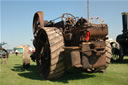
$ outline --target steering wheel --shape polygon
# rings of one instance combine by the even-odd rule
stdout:
[[[76,24],[76,16],[75,18],[72,14],[68,13],[64,13],[61,17],[61,18],[64,22],[65,24],[74,25]]]

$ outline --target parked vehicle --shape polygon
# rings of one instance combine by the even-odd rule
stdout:
[[[120,46],[119,53],[119,59],[117,60],[122,61],[124,56],[128,56],[128,12],[123,12],[122,14],[123,28],[122,32],[124,32],[122,34],[118,35],[116,39]]]
[[[72,68],[72,67],[85,70],[92,72],[100,72],[98,71],[104,72],[108,66],[108,65],[110,62],[112,53],[111,52],[111,47],[110,42],[106,39],[108,39],[107,34],[108,36],[108,28],[107,24],[96,24],[90,23],[84,18],[78,18],[69,13],[66,13],[62,14],[62,16],[50,21],[44,21],[43,18],[43,12],[37,12],[36,14],[35,12],[33,23],[33,29],[34,39],[33,44],[35,47],[35,51],[32,56],[31,55],[32,60],[36,61],[38,67],[41,75],[46,79],[53,79],[61,77],[66,69]],[[54,21],[57,19],[59,19],[60,17],[61,21],[57,22]]]

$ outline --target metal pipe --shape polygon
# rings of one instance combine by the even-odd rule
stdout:
[[[122,12],[122,20],[123,28],[123,32],[124,34],[127,30],[128,32],[128,12]]]
[[[88,15],[87,13],[88,17],[88,23],[89,21],[89,0],[87,0],[87,11]]]

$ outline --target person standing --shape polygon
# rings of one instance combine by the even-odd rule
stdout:
[[[18,50],[15,51],[16,57],[18,54]]]

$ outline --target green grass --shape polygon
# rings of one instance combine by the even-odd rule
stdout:
[[[71,70],[65,73],[63,77],[53,81],[48,80],[44,80],[40,78],[39,73],[37,69],[36,64],[31,61],[31,66],[28,70],[24,70],[22,66],[22,55],[17,56],[13,55],[11,55],[10,54],[9,59],[7,64],[0,64],[0,85],[65,85],[63,84],[70,85],[128,85],[128,57],[126,57],[122,63],[116,63],[116,62],[109,65],[109,66],[106,73],[89,73],[81,72],[77,70]]]

